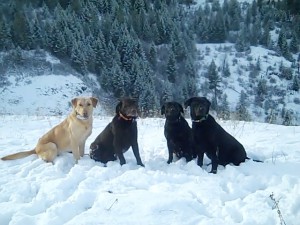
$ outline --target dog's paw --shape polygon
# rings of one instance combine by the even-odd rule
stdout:
[[[217,174],[217,170],[211,170],[209,173]]]
[[[145,167],[145,165],[141,162],[137,164],[140,166]]]
[[[90,150],[94,150],[98,149],[98,145],[94,143],[93,142],[90,146]]]

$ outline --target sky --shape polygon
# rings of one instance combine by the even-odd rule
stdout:
[[[161,224],[188,225],[250,224],[279,225],[281,223],[277,208],[280,212],[286,225],[296,225],[300,219],[300,179],[299,175],[300,157],[300,127],[274,125],[262,123],[229,121],[219,121],[220,125],[243,144],[250,158],[262,160],[262,164],[250,160],[238,166],[218,166],[218,174],[210,174],[209,158],[205,158],[205,164],[203,168],[198,167],[195,160],[188,163],[183,159],[174,159],[173,163],[167,164],[168,153],[166,141],[163,134],[164,118],[140,119],[138,121],[138,140],[144,168],[137,165],[131,149],[124,154],[128,164],[120,166],[118,161],[109,162],[106,168],[103,164],[94,161],[86,154],[76,165],[71,154],[67,153],[60,155],[53,164],[44,162],[35,155],[12,161],[0,161],[0,217],[1,225],[47,224],[51,225],[70,224],[82,224],[138,225],[142,224],[153,225]],[[45,116],[2,116],[0,118],[0,157],[19,151],[32,149],[41,135],[63,120],[64,116],[59,117]],[[111,117],[101,116],[94,117],[94,126],[92,135],[88,138],[84,152],[89,153],[89,145],[111,120]],[[276,209],[274,199],[279,204]],[[273,195],[274,201],[269,197]]]

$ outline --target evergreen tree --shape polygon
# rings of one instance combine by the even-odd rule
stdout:
[[[228,62],[226,62],[228,61],[224,62],[223,69],[222,73],[223,71],[222,75],[226,78],[230,77],[231,74]]]
[[[10,31],[9,26],[6,19],[5,19],[3,15],[0,21],[0,51],[5,50],[3,51],[8,50],[12,48],[12,43]]]
[[[174,83],[176,82],[176,72],[177,74],[176,63],[175,56],[173,51],[171,51],[169,52],[169,56],[168,58],[166,70],[167,78],[169,82]]]
[[[262,80],[258,80],[260,81],[258,82],[256,91],[255,100],[256,105],[261,106],[262,108],[262,104],[265,99],[265,98],[267,94],[267,81],[264,79],[260,79]]]
[[[44,46],[44,41],[43,43],[44,37],[43,39],[44,35],[42,34],[42,30],[39,22],[36,16],[33,18],[33,22],[30,25],[30,32],[31,36],[29,38],[30,41],[29,41],[32,48],[43,48]]]
[[[210,33],[210,39],[209,37],[210,42],[217,43],[224,42],[226,38],[226,35],[224,18],[222,10],[221,9],[217,11],[216,15],[211,16],[210,21],[211,25],[209,35]]]
[[[52,52],[56,55],[60,57],[62,57],[66,56],[67,49],[67,45],[63,32],[60,30],[55,26],[54,27],[52,37]]]
[[[230,20],[229,27],[230,25],[230,30],[237,31],[240,29],[241,11],[240,5],[237,0],[230,0],[228,4],[228,13]]]
[[[24,11],[16,11],[14,15],[14,17],[12,25],[12,38],[14,42],[15,43],[23,49],[29,49],[29,45],[30,29],[28,21]]]
[[[197,74],[195,66],[193,61],[191,57],[188,57],[188,58],[185,63],[185,69],[184,67],[185,75],[181,82],[180,82],[183,86],[183,91],[182,89],[183,95],[183,101],[186,99],[197,95],[197,85],[196,76]]]
[[[250,36],[249,40],[251,45],[257,46],[262,35],[261,28],[260,21],[261,20],[257,19],[254,24],[251,25],[250,32]],[[268,37],[267,38],[268,40]]]
[[[263,27],[263,31],[260,39],[260,44],[266,47],[269,47],[271,42],[270,33],[269,26],[267,25]]]
[[[157,64],[157,51],[153,42],[152,43],[149,50],[148,57],[149,61],[153,68],[155,68]]]
[[[229,103],[227,99],[227,95],[226,93],[222,95],[220,101],[219,111],[218,113],[219,117],[225,120],[229,120],[230,118],[230,112]]]
[[[300,82],[298,77],[296,76],[293,77],[292,90],[293,90],[297,92],[299,91],[300,87]]]
[[[236,110],[237,119],[243,121],[250,121],[250,115],[247,109],[247,103],[248,101],[246,93],[243,91],[240,93],[239,102],[237,103]]]
[[[280,50],[281,53],[284,57],[288,55],[289,54],[287,41],[285,31],[284,29],[281,29],[278,37],[277,45]]]
[[[299,42],[295,32],[293,32],[291,42],[290,40],[289,48],[290,52],[294,53],[294,54],[298,53],[299,49]]]
[[[180,37],[178,29],[175,29],[171,37],[171,44],[172,52],[174,53],[176,61],[179,62],[183,61],[187,56],[187,50],[184,42],[182,38]]]
[[[217,107],[217,99],[220,92],[219,88],[220,88],[221,79],[218,73],[216,65],[214,61],[215,60],[212,60],[209,66],[208,71],[209,89],[213,90],[214,96],[213,100],[215,104],[215,108],[216,107]],[[214,108],[213,106],[214,104],[212,104],[212,108]],[[218,110],[217,109],[217,108],[214,109]]]

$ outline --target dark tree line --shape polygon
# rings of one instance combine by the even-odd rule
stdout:
[[[181,101],[186,97],[197,94],[195,81],[196,73],[194,40],[184,20],[184,11],[182,5],[172,0],[161,1],[155,0],[151,1],[139,0],[102,0],[98,1],[80,0],[65,1],[61,0],[37,0],[19,1],[15,0],[5,4],[0,5],[1,18],[0,23],[0,50],[4,51],[13,50],[20,48],[24,50],[45,49],[66,62],[82,74],[92,73],[96,74],[103,89],[113,97],[117,98],[125,95],[137,97],[144,111],[157,109],[162,101],[174,99]],[[182,3],[189,4],[189,0]]]

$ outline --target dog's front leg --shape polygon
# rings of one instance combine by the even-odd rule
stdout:
[[[85,141],[79,145],[79,149],[80,157],[83,157],[85,148]]]
[[[202,152],[202,151],[198,149],[197,152],[197,157],[198,155],[197,161],[197,165],[201,167],[203,166],[204,152]]]
[[[132,149],[138,165],[143,166],[144,168],[144,164],[142,162],[140,157],[138,143],[136,142],[135,141],[132,145]]]
[[[73,142],[71,145],[72,151],[72,153],[75,159],[76,163],[77,163],[80,158],[80,148],[78,143]]]
[[[120,162],[120,165],[122,165],[126,164],[126,162],[125,158],[123,154],[123,149],[121,144],[118,144],[122,142],[121,141],[114,139],[113,143],[114,149],[114,151]]]
[[[169,157],[167,163],[170,164],[173,160],[174,146],[174,144],[169,140],[167,140],[167,144]]]
[[[216,174],[217,172],[218,163],[218,159],[217,154],[212,154],[211,156],[212,168],[210,172],[211,173]]]

